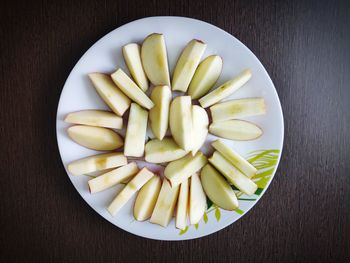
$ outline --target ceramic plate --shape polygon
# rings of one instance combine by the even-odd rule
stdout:
[[[267,114],[253,117],[244,118],[255,123],[263,129],[264,133],[259,139],[250,141],[234,141],[224,140],[227,144],[249,160],[259,171],[253,180],[258,184],[258,191],[252,196],[246,196],[236,191],[240,204],[238,209],[234,211],[225,211],[215,206],[208,199],[208,208],[202,220],[196,225],[192,225],[181,231],[175,228],[174,219],[166,228],[146,222],[139,222],[134,220],[132,211],[134,199],[130,200],[116,216],[112,217],[105,209],[124,185],[119,185],[102,192],[93,195],[89,193],[87,182],[91,177],[86,175],[78,176],[73,176],[67,171],[68,175],[74,186],[84,200],[98,213],[104,218],[116,226],[136,235],[148,238],[162,240],[181,240],[198,238],[215,232],[233,223],[244,215],[257,203],[268,187],[274,175],[278,165],[282,148],[284,131],[282,110],[278,96],[270,77],[258,59],[247,47],[234,37],[221,29],[205,22],[193,19],[180,17],[149,17],[132,22],[115,29],[95,43],[81,58],[71,72],[62,90],[57,112],[57,139],[60,153],[64,167],[71,161],[99,153],[83,147],[70,140],[65,129],[70,126],[63,121],[66,113],[87,109],[108,109],[95,91],[87,76],[91,72],[112,73],[118,66],[128,72],[122,56],[122,46],[131,42],[141,43],[146,36],[154,32],[163,33],[166,41],[170,71],[172,72],[180,52],[191,39],[199,39],[207,43],[207,48],[203,57],[213,54],[221,55],[224,63],[223,71],[215,87],[228,80],[247,68],[251,69],[253,76],[249,82],[227,99],[233,99],[252,97],[264,97],[267,107]],[[208,154],[211,150],[208,144],[217,137],[209,135],[206,143],[201,150]],[[148,164],[140,162],[140,166]]]

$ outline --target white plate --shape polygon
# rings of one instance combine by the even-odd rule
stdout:
[[[243,44],[233,36],[218,28],[208,23],[193,19],[181,17],[150,17],[131,22],[118,28],[106,35],[93,45],[82,57],[71,72],[62,91],[57,112],[57,139],[60,153],[65,169],[71,161],[98,153],[80,146],[69,139],[65,131],[68,126],[63,120],[65,115],[70,112],[86,109],[107,109],[107,107],[99,97],[86,75],[91,72],[101,72],[110,73],[119,67],[127,70],[123,60],[121,46],[131,42],[137,42],[141,43],[146,36],[153,32],[164,33],[166,41],[170,69],[171,73],[178,56],[187,42],[194,38],[199,39],[207,43],[207,49],[203,58],[211,54],[218,54],[223,58],[224,64],[223,71],[216,86],[228,80],[244,69],[248,68],[252,69],[253,77],[246,85],[236,92],[229,98],[264,97],[267,105],[267,115],[245,118],[261,126],[264,133],[259,139],[251,141],[224,141],[245,157],[258,157],[252,164],[261,165],[262,169],[259,169],[260,179],[256,179],[260,188],[260,193],[250,197],[242,195],[239,199],[254,199],[252,200],[240,200],[240,208],[236,211],[227,211],[211,206],[197,226],[190,226],[183,232],[175,228],[174,220],[165,228],[146,222],[135,221],[132,213],[133,199],[114,217],[107,212],[106,208],[123,186],[119,185],[103,192],[91,195],[87,186],[88,176],[73,176],[66,171],[76,189],[87,203],[104,218],[113,224],[131,233],[152,239],[167,240],[181,240],[197,238],[213,233],[233,223],[254,206],[267,188],[273,177],[277,167],[282,149],[284,132],[282,112],[278,96],[269,75],[254,54]],[[208,143],[217,137],[208,135],[208,141],[202,149],[206,154]]]

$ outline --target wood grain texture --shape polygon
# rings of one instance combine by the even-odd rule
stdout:
[[[349,202],[350,152],[349,132],[350,128],[350,10],[348,1],[192,1],[178,0],[124,1],[118,0],[88,1],[19,1],[13,0],[0,3],[0,121],[0,158],[2,162],[0,169],[0,262],[55,262],[259,262],[349,262],[350,234]],[[60,93],[70,71],[81,56],[96,40],[117,27],[138,18],[157,15],[173,15],[193,17],[217,25],[237,37],[251,49],[263,63],[273,80],[280,97],[285,117],[285,143],[281,164],[270,188],[255,208],[237,222],[221,231],[201,239],[183,242],[162,242],[143,239],[116,228],[96,214],[80,197],[70,182],[60,161],[55,135],[55,115]]]

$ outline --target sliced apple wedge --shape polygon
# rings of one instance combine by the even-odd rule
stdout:
[[[148,112],[137,104],[136,103],[132,103],[130,110],[125,139],[124,154],[126,156],[138,157],[142,157],[144,153],[145,142],[146,136],[147,126]]]
[[[100,73],[90,73],[88,75],[94,86],[97,92],[100,96],[105,102],[112,110],[114,112],[120,116],[122,116],[129,107],[131,102],[129,98],[121,91],[119,89],[114,83],[109,75],[104,74]]]
[[[219,172],[209,164],[206,164],[201,171],[201,175],[200,177],[203,189],[206,194],[213,203],[222,208],[226,210],[235,210],[239,205],[238,200],[232,188],[229,183],[225,180]]]
[[[170,86],[170,81],[168,64],[166,46],[164,36],[161,34],[154,33],[146,37],[142,45],[141,50],[141,58],[144,70],[149,80],[156,86],[161,85],[165,85]]]
[[[257,173],[257,169],[246,160],[242,157],[236,152],[223,143],[221,140],[217,140],[213,142],[212,141],[212,146],[220,153],[233,165],[237,168],[249,178],[251,178]]]
[[[229,96],[239,89],[240,88],[250,79],[252,75],[250,70],[248,69],[242,72],[236,77],[226,82],[222,85],[217,88],[200,99],[199,98],[199,102],[203,108],[205,108],[209,107],[225,98]]]
[[[99,110],[85,110],[83,111],[73,112],[68,114],[65,119],[65,122],[76,124],[90,125],[91,126],[102,127],[116,129],[121,129],[123,125],[123,121],[121,117],[118,116],[111,112]]]
[[[192,155],[195,155],[197,151],[201,148],[205,141],[208,133],[208,129],[209,121],[208,116],[205,110],[201,107],[197,105],[193,105],[192,108],[192,137],[193,135],[192,142]]]
[[[153,211],[161,188],[161,180],[159,176],[153,176],[140,190],[135,201],[133,212],[135,219],[139,221],[143,221],[146,220],[151,217]]]
[[[74,175],[81,175],[90,173],[116,167],[122,166],[127,164],[127,160],[125,156],[121,153],[107,153],[105,154],[101,154],[88,157],[72,162],[67,167],[70,173]]]
[[[155,106],[150,110],[149,115],[151,128],[153,133],[158,139],[162,140],[167,132],[169,120],[169,110],[170,104],[172,97],[171,89],[167,86],[157,86],[152,90],[151,98]]]
[[[87,126],[81,125],[76,125],[68,128],[67,131],[70,138],[77,143],[85,147],[95,150],[105,151],[119,149],[123,144],[123,140],[119,134],[109,129],[98,127]]]
[[[187,154],[187,152],[180,148],[175,142],[172,138],[165,138],[162,140],[154,139],[149,141],[145,146],[145,160],[150,163],[164,163],[172,161],[179,159],[183,157]]]
[[[223,63],[221,57],[216,55],[211,55],[206,58],[201,62],[196,70],[191,82],[188,90],[188,94],[194,99],[198,99],[206,94],[216,82],[221,74],[222,68]]]
[[[179,96],[174,99],[171,104],[170,109],[169,122],[172,135],[175,141],[180,147],[186,151],[190,151],[192,148],[192,117],[191,96]]]
[[[206,48],[206,44],[199,40],[193,39],[186,46],[183,50],[179,58],[175,67],[172,79],[172,89],[179,91],[186,92],[194,74],[204,52]]]
[[[266,108],[264,98],[248,98],[245,99],[232,100],[214,105],[210,107],[211,115],[212,113],[213,122],[222,121],[233,119],[242,118],[257,115],[261,115],[266,113]]]
[[[88,181],[89,188],[91,193],[96,193],[104,190],[109,188],[130,178],[136,174],[139,170],[138,167],[135,162],[133,162],[128,164],[101,175],[92,179]]]
[[[197,152],[197,153],[194,157],[190,154],[189,154],[182,158],[178,160],[169,163],[166,167],[164,171],[164,174],[170,182],[172,187],[174,187],[180,184],[192,175],[200,170],[207,162],[207,158],[201,152]]]
[[[255,183],[242,173],[235,167],[224,157],[219,153],[220,152],[215,151],[212,156],[208,159],[211,164],[219,171],[234,185],[242,192],[248,195],[253,195],[256,191],[258,187]]]
[[[202,187],[201,182],[197,173],[194,173],[190,178],[190,196],[189,207],[190,223],[193,224],[197,224],[203,216],[205,211],[207,207],[206,196],[204,192]]]
[[[263,133],[262,129],[256,125],[250,122],[241,120],[230,120],[226,121],[214,122],[209,126],[209,132],[214,135],[224,138],[232,140],[253,140],[259,138]]]
[[[113,217],[120,210],[135,193],[144,185],[154,176],[154,174],[146,168],[143,168],[143,169],[139,171],[137,175],[130,181],[116,197],[112,202],[107,209]]]
[[[187,179],[181,183],[180,188],[179,195],[177,203],[176,216],[176,227],[180,229],[185,229],[185,228],[187,224],[188,204],[189,196],[189,180]]]
[[[117,86],[132,100],[137,103],[141,106],[147,109],[151,109],[154,105],[154,104],[151,100],[133,81],[122,69],[119,69],[111,75],[112,79]]]
[[[164,178],[163,181],[161,189],[155,206],[150,219],[150,222],[156,224],[166,227],[169,223],[173,215],[176,204],[178,197],[179,190],[180,186],[172,187],[171,187],[169,182]]]
[[[149,85],[148,80],[145,73],[142,65],[141,56],[141,49],[139,45],[135,43],[131,43],[126,45],[125,45],[122,50],[125,62],[130,72],[130,73],[138,86],[144,91],[148,90]]]

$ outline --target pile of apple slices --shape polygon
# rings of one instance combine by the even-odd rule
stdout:
[[[251,179],[258,171],[242,157],[219,140],[212,142],[215,151],[209,159],[200,150],[206,140],[208,132],[219,137],[234,140],[251,140],[260,137],[263,131],[255,124],[237,118],[265,114],[264,98],[249,98],[221,102],[249,81],[252,75],[250,70],[245,70],[219,87],[210,91],[220,76],[222,69],[222,58],[216,55],[212,55],[200,61],[207,45],[200,40],[192,40],[186,45],[178,59],[172,78],[170,80],[165,41],[163,34],[150,34],[140,46],[134,42],[123,47],[123,55],[132,78],[120,68],[111,74],[91,73],[89,77],[98,94],[102,98],[112,111],[90,110],[69,113],[64,121],[75,125],[68,128],[67,132],[71,139],[82,146],[99,151],[111,151],[72,162],[67,166],[71,175],[99,174],[87,182],[92,195],[121,183],[127,184],[106,209],[114,216],[133,196],[137,194],[134,206],[134,216],[136,220],[143,221],[149,219],[151,223],[167,226],[175,213],[177,228],[185,229],[188,215],[190,224],[197,224],[201,219],[206,209],[207,197],[218,206],[227,210],[235,210],[239,204],[231,184],[247,195],[253,195],[258,187]],[[132,160],[136,157],[149,163],[166,165],[163,175],[154,173],[147,166],[141,169]],[[125,139],[115,131],[123,129],[123,115],[129,110]],[[155,138],[147,141],[148,123]],[[209,108],[212,122],[204,108]],[[177,96],[173,97],[174,90]]]

